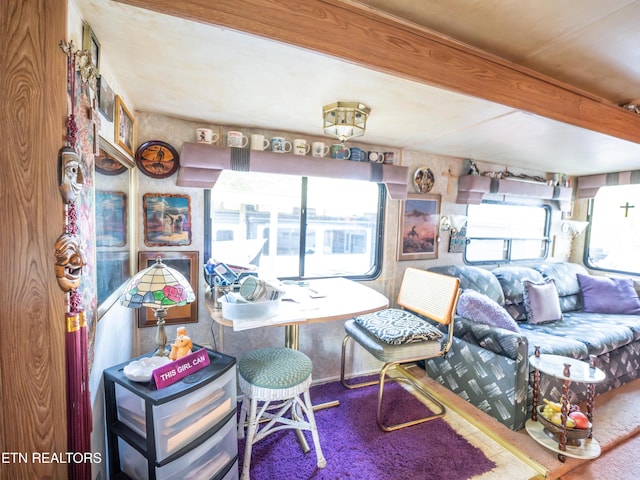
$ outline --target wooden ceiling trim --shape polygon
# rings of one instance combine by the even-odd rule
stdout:
[[[348,61],[358,65],[404,78],[494,102],[569,124],[640,144],[640,117],[612,103],[526,68],[452,40],[429,30],[396,20],[371,8],[345,2],[325,0],[221,0],[214,2],[199,0],[116,0],[122,3],[198,22],[220,26],[301,47]]]

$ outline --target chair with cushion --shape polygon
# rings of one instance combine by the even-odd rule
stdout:
[[[314,442],[318,468],[324,468],[326,464],[321,448],[309,393],[311,382],[312,362],[306,355],[296,349],[284,348],[266,348],[252,351],[238,361],[239,385],[244,394],[238,428],[238,437],[243,439],[247,411],[249,415],[247,425],[242,480],[249,480],[252,445],[272,433],[283,429],[310,430]],[[267,425],[259,427],[263,420]]]
[[[425,422],[443,416],[445,412],[445,406],[431,395],[424,385],[415,379],[402,365],[431,358],[445,355],[451,347],[453,336],[454,315],[460,292],[458,278],[409,267],[405,272],[397,301],[400,308],[392,308],[356,317],[344,323],[346,334],[342,344],[341,367],[341,384],[347,388],[358,388],[378,383],[377,424],[383,431],[390,431]],[[382,412],[385,382],[390,369],[396,370],[400,375],[389,376],[388,380],[405,382],[410,384],[437,406],[437,410],[431,415],[406,422],[392,425],[384,425]],[[380,361],[384,363],[376,380],[350,384],[345,378],[345,369],[347,345],[352,339]],[[444,340],[443,335],[434,323],[427,321],[425,317],[440,324],[448,326],[448,338]]]

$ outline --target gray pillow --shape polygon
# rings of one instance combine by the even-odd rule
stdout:
[[[563,319],[560,305],[558,293],[553,279],[548,279],[541,283],[535,283],[527,281],[523,281],[523,295],[528,324],[534,324],[548,323]]]
[[[489,297],[471,289],[465,289],[461,294],[457,306],[456,313],[461,316],[473,321],[487,325],[506,329],[515,332],[520,332],[520,329],[513,317],[500,305]]]

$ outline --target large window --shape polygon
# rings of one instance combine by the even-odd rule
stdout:
[[[640,185],[624,185],[622,186],[609,186],[601,187],[595,197],[590,202],[588,219],[590,223],[585,250],[584,263],[590,267],[596,269],[640,274]]]
[[[465,262],[471,264],[505,263],[546,258],[548,251],[550,218],[550,208],[546,206],[534,206],[488,203],[483,203],[478,205],[469,205],[467,213],[467,242],[465,250]]]
[[[262,273],[280,278],[304,278],[334,276],[347,276],[353,278],[373,278],[379,274],[381,267],[382,236],[385,187],[371,182],[304,177],[246,172],[224,171],[211,192],[211,218],[209,231],[205,232],[205,245],[211,245],[210,253],[204,252],[215,260],[236,265],[254,264]]]

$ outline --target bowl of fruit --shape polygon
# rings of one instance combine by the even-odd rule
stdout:
[[[569,405],[566,426],[567,445],[580,445],[580,440],[590,436],[592,425],[587,416],[581,411],[579,405]],[[538,421],[543,425],[545,433],[558,441],[562,428],[561,404],[558,402],[553,402],[544,398],[544,404],[538,406]]]

